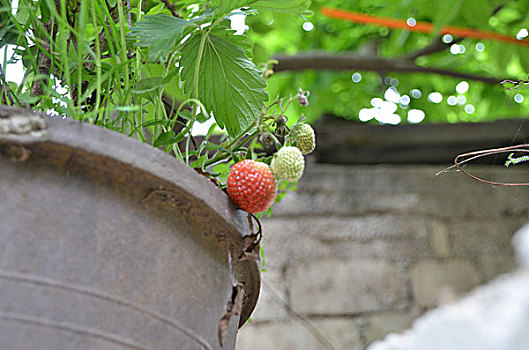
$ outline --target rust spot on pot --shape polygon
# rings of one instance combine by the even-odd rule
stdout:
[[[8,145],[3,149],[2,153],[4,153],[11,161],[16,162],[23,162],[27,161],[30,157],[31,153],[31,151],[25,147],[20,145]]]
[[[161,201],[169,203],[175,206],[184,206],[188,204],[188,201],[180,196],[174,191],[170,189],[164,188],[163,186],[159,186],[155,189],[151,190],[146,194],[142,200],[142,202],[157,201]]]

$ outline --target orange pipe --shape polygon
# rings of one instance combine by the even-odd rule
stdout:
[[[403,29],[411,31],[425,33],[429,34],[433,32],[434,26],[430,23],[417,21],[415,26],[408,25],[406,21],[385,17],[370,15],[338,9],[323,7],[320,12],[329,17],[348,21],[356,23],[375,24],[373,25],[383,26],[395,29]],[[519,40],[514,37],[494,32],[455,26],[445,26],[440,29],[441,35],[448,34],[458,37],[470,37],[478,39],[489,39],[497,41],[501,41],[524,46],[529,46],[529,40]]]

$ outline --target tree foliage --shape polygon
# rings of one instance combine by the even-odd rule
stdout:
[[[405,0],[349,1],[327,0],[314,0],[310,9],[315,15],[306,18],[313,24],[313,30],[303,31],[304,18],[288,19],[280,12],[247,17],[248,35],[251,41],[258,43],[254,49],[255,60],[263,62],[268,58],[290,56],[294,59],[316,52],[332,55],[346,54],[362,58],[366,61],[383,59],[398,66],[405,60],[427,70],[439,70],[472,75],[479,80],[464,79],[443,74],[432,74],[419,71],[384,71],[384,66],[372,67],[367,70],[359,64],[357,69],[333,70],[317,68],[300,71],[279,71],[269,80],[269,95],[284,94],[292,86],[299,86],[311,90],[311,102],[307,114],[312,117],[328,113],[357,121],[361,109],[372,107],[373,98],[384,99],[385,90],[393,86],[401,96],[406,95],[411,99],[408,105],[398,103],[396,112],[405,124],[409,109],[418,109],[425,112],[427,122],[483,121],[504,118],[525,117],[528,111],[526,100],[522,103],[515,102],[514,98],[528,97],[525,89],[508,90],[499,84],[479,81],[480,77],[498,82],[503,79],[526,79],[529,69],[529,46],[508,44],[489,39],[477,39],[452,37],[450,43],[444,43],[439,32],[444,26],[457,26],[501,33],[515,37],[520,30],[529,27],[529,3],[486,0],[409,1]],[[434,24],[434,33],[427,34],[372,25],[353,23],[326,17],[320,12],[323,6],[404,20],[411,18]],[[454,89],[463,80],[470,84],[467,92],[460,94]],[[439,92],[443,97],[440,103],[429,102],[428,97],[431,92]],[[415,99],[410,92],[413,88],[421,91],[421,97]],[[354,73],[359,73],[362,79],[356,83],[351,80]],[[376,105],[381,100],[373,100]]]

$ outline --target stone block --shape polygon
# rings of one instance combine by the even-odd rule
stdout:
[[[514,256],[504,254],[499,256],[495,255],[482,255],[477,258],[477,265],[478,269],[482,276],[485,281],[490,281],[495,277],[501,274],[513,271],[516,267],[516,262]]]
[[[406,179],[406,184],[402,184],[402,180],[396,177],[403,173],[394,174],[392,169],[388,172],[388,168],[383,166],[345,166],[324,164],[310,164],[298,185],[298,190],[294,193],[289,193],[282,202],[275,206],[275,215],[355,215],[392,212],[400,213],[409,211],[418,205],[419,198],[415,189],[413,182]]]
[[[451,251],[450,244],[450,239],[448,233],[448,226],[438,221],[432,221],[431,224],[430,245],[433,252],[437,257],[446,257],[450,256]]]
[[[274,321],[278,321],[288,319],[288,311],[285,305],[288,305],[288,301],[285,284],[283,280],[281,272],[268,270],[262,273],[262,287],[256,307],[251,316],[252,322]]]
[[[358,259],[371,259],[386,258],[398,261],[409,261],[428,256],[430,250],[428,246],[428,224],[426,220],[418,218],[406,218],[393,215],[372,215],[363,217],[339,217],[331,216],[303,218],[297,217],[292,218],[274,217],[262,221],[264,233],[262,243],[265,254],[265,268],[280,270],[288,266],[329,258],[348,259],[352,256]]]
[[[393,263],[385,261],[367,260],[369,261],[360,260],[344,261],[328,259],[295,266],[287,271],[287,283],[289,290],[291,305],[295,311],[304,315],[352,315],[364,312],[393,309],[397,310],[405,308],[408,304],[408,293],[405,274],[402,268]]]
[[[405,218],[401,216],[386,214],[384,215],[368,215],[360,217],[318,216],[302,218],[297,217],[288,219],[271,217],[273,218],[263,220],[263,229],[268,232],[273,236],[285,232],[289,235],[294,235],[298,234],[311,236],[325,243],[338,241],[342,242],[346,240],[363,241],[368,241],[376,239],[399,238],[415,237],[423,235],[426,236],[428,231],[428,225],[427,221],[415,218]]]
[[[523,216],[527,217],[528,209],[512,198],[525,199],[529,193],[529,189],[521,187],[515,188],[493,188],[471,180],[457,173],[447,173],[435,176],[442,166],[417,165],[411,166],[400,165],[396,166],[382,165],[360,166],[348,166],[324,164],[309,164],[304,175],[300,181],[296,192],[288,194],[282,202],[274,207],[274,216],[310,215],[362,215],[374,213],[418,214],[450,219],[474,217],[491,218]],[[486,176],[490,174],[490,166],[477,167],[477,174]],[[522,171],[521,176],[527,173]]]
[[[397,333],[409,328],[413,322],[414,319],[418,317],[420,313],[417,311],[410,311],[408,312],[389,312],[371,315],[366,317],[365,328],[366,343],[369,344],[376,340],[383,339],[388,333]]]
[[[506,220],[501,220],[495,217],[490,218],[454,220],[449,223],[453,255],[461,257],[478,257],[482,255],[501,256],[512,256],[513,252],[511,244],[511,239],[513,235],[525,222],[528,218],[514,218]]]
[[[244,326],[240,329],[237,339],[236,350],[319,350],[329,348],[327,341],[336,350],[358,350],[362,349],[360,335],[355,320],[342,318],[328,318],[330,319],[312,320],[308,320],[310,327],[301,320],[294,321],[256,324],[251,323]]]
[[[426,307],[431,307],[439,305],[443,300],[447,300],[467,291],[480,284],[481,278],[473,264],[467,261],[458,259],[459,260],[443,260],[442,261],[432,260],[421,261],[411,268],[411,278],[413,291],[416,302],[421,306]]]
[[[326,319],[311,320],[310,322],[332,346],[336,350],[359,350],[363,349],[361,342],[360,333],[358,329],[358,324],[356,320],[348,318],[324,318]],[[322,350],[322,347],[318,348]]]

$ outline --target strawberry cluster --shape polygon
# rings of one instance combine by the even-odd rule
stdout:
[[[300,179],[304,170],[305,161],[303,155],[312,152],[315,147],[315,137],[313,129],[307,124],[300,124],[293,132],[297,146],[284,146],[273,156],[270,167],[265,163],[252,160],[243,160],[233,165],[228,176],[227,187],[228,194],[232,200],[238,207],[251,213],[257,213],[267,210],[273,203],[277,193],[277,185],[276,178],[288,181],[296,181]]]

